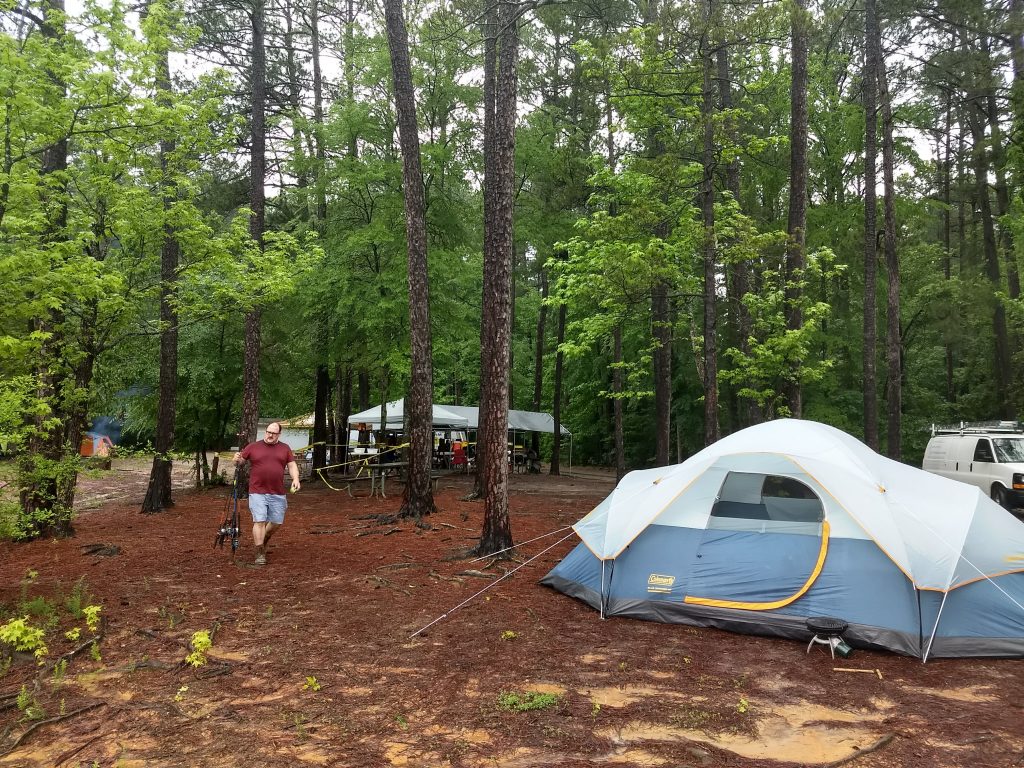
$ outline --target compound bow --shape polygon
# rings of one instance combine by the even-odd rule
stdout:
[[[231,495],[227,497],[224,519],[220,526],[214,541],[214,550],[219,546],[223,548],[225,540],[230,540],[232,559],[239,546],[240,538],[240,532],[238,510],[237,470],[233,479]]]

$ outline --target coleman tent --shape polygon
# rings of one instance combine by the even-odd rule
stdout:
[[[843,636],[851,645],[888,649],[913,656],[1024,656],[1024,525],[976,488],[885,459],[838,429],[810,421],[780,420],[755,426],[726,437],[679,465],[629,473],[600,505],[573,527],[582,540],[542,581],[608,614],[808,640],[806,618],[828,616],[850,624]]]

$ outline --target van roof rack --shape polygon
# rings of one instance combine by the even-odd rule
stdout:
[[[952,425],[942,425],[932,424],[932,435],[949,434],[962,434],[995,433],[1007,434],[1024,433],[1024,426],[1020,421],[1012,420],[989,420],[991,421],[962,422]]]

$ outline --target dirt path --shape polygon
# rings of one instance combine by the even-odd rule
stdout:
[[[130,503],[136,499],[141,506],[148,484],[152,466],[152,458],[132,458],[112,458],[110,470],[90,470],[80,473],[75,498],[75,510],[79,513],[90,511],[111,503]],[[193,462],[175,461],[172,467],[172,484],[174,488],[182,490],[194,488],[196,479]]]
[[[468,477],[443,478],[430,531],[405,523],[380,525],[372,516],[397,511],[398,499],[365,499],[310,486],[292,498],[287,523],[274,541],[267,568],[253,568],[247,534],[237,561],[211,546],[225,503],[224,491],[181,494],[174,510],[154,517],[137,514],[143,486],[78,518],[76,539],[0,545],[0,603],[8,616],[27,607],[35,596],[60,596],[62,606],[80,578],[106,619],[94,658],[85,627],[62,610],[51,633],[48,667],[20,654],[0,678],[0,754],[27,733],[16,749],[0,758],[0,766],[263,767],[318,765],[358,768],[511,768],[607,766],[821,766],[859,754],[854,768],[1015,766],[1024,759],[1021,661],[941,660],[924,665],[910,658],[859,651],[841,664],[799,643],[622,619],[603,620],[592,609],[536,583],[576,542],[567,529],[610,490],[610,475],[588,471],[586,478],[513,477],[511,498],[513,534],[526,544],[515,562],[471,562],[461,557],[480,534],[482,505],[465,501]],[[203,629],[214,636],[207,664],[194,669],[183,664],[190,638]],[[23,687],[45,714],[34,731],[14,701]],[[54,660],[78,647],[61,677],[50,668]],[[552,545],[552,549],[487,591],[504,574]],[[79,641],[62,639],[74,625],[83,630]],[[425,632],[415,632],[448,612]]]

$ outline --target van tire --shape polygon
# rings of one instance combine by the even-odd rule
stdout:
[[[991,493],[991,499],[1005,509],[1009,509],[1007,493],[1006,489],[1001,484],[996,484],[992,486]]]

